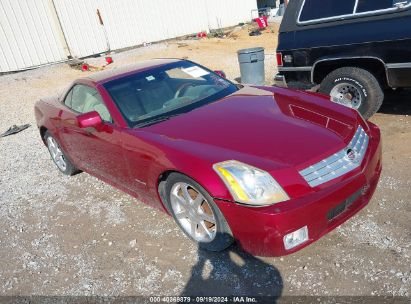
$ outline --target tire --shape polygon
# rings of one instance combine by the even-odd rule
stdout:
[[[219,209],[211,197],[204,188],[192,179],[180,173],[171,173],[166,180],[165,191],[165,202],[176,223],[184,233],[202,249],[210,251],[221,251],[229,247],[233,242],[232,234],[227,222]],[[189,205],[186,199],[184,204],[181,200],[184,196],[182,193],[184,186],[187,185],[187,192],[190,196]],[[211,221],[203,220],[201,224],[192,220],[193,214],[201,218],[205,216]],[[212,237],[204,231],[204,225],[210,231]],[[199,203],[197,209],[195,206],[197,198]],[[178,200],[173,193],[179,195]],[[204,237],[199,237],[203,231]],[[197,194],[202,195],[201,199]],[[215,221],[214,227],[212,221]]]
[[[320,86],[320,92],[329,95],[339,101],[333,101],[358,110],[365,119],[368,119],[378,111],[381,106],[384,99],[384,94],[380,84],[374,75],[367,71],[366,70],[354,67],[344,67],[333,71],[325,77]],[[348,99],[343,99],[344,94],[348,95]]]
[[[67,157],[61,148],[60,145],[54,137],[47,131],[46,132],[44,136],[44,140],[49,151],[51,157],[53,161],[59,170],[64,174],[70,176],[77,174],[77,173],[82,172],[81,171],[77,169]],[[60,153],[61,157],[58,157],[57,153]]]

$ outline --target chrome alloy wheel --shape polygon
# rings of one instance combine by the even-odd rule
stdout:
[[[347,107],[352,108],[357,110],[361,107],[363,97],[359,88],[352,84],[348,83],[339,83],[330,91],[331,101],[338,103]]]
[[[195,188],[191,185],[183,182],[178,182],[173,185],[170,195],[171,206],[175,216],[180,225],[182,226],[186,233],[190,235],[194,239],[199,242],[212,242],[216,236],[217,228],[217,221],[210,205],[202,194]]]
[[[58,144],[53,137],[49,136],[47,139],[47,144],[48,148],[53,160],[60,170],[65,171],[67,167],[67,165],[63,154]]]

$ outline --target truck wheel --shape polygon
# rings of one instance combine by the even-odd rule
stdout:
[[[354,109],[358,110],[365,119],[369,118],[377,112],[381,106],[384,99],[384,93],[378,81],[374,75],[363,69],[352,67],[345,67],[332,71],[322,82],[320,88],[320,92],[330,95],[332,101]]]

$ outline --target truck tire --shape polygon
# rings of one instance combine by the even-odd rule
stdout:
[[[384,94],[380,84],[374,75],[364,69],[353,67],[344,67],[335,70],[325,77],[320,86],[320,92],[326,94],[330,95],[332,101],[357,110],[366,119],[368,119],[378,111],[381,106],[384,99]]]

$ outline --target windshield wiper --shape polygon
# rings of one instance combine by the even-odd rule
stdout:
[[[180,115],[181,114],[174,114],[172,115],[166,115],[160,116],[144,122],[138,123],[133,127],[138,128],[139,128],[148,126],[154,124],[164,121],[168,120],[173,117]]]

